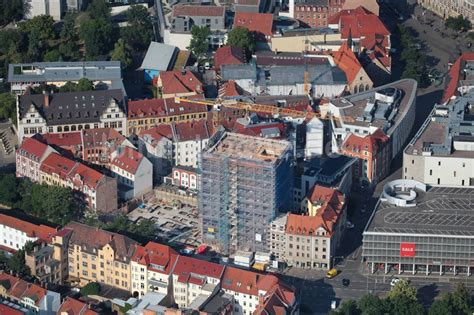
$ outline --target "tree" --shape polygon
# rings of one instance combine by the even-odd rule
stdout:
[[[472,314],[471,305],[471,298],[469,289],[466,287],[464,283],[458,283],[456,286],[455,291],[451,294],[452,300],[452,304],[455,314]]]
[[[86,297],[90,295],[98,295],[100,292],[100,288],[101,290],[100,284],[96,282],[92,282],[90,283],[89,283],[80,289],[80,291],[81,295]]]
[[[16,125],[16,104],[15,95],[11,93],[4,93],[0,94],[0,120],[2,119],[6,119],[10,118]]]
[[[131,48],[122,38],[120,38],[115,45],[115,47],[111,54],[111,60],[113,60],[120,61],[123,69],[128,69],[131,65],[132,63]]]
[[[148,46],[153,37],[153,28],[152,21],[149,15],[148,11],[144,6],[138,5],[132,5],[127,12],[127,16],[128,26],[121,30],[122,36],[126,43],[135,48],[144,49]]]
[[[457,31],[465,31],[470,30],[472,26],[470,21],[468,20],[470,19],[465,18],[461,15],[460,15],[456,17],[449,17],[447,18],[445,23],[446,27],[453,29]]]
[[[227,45],[236,46],[241,48],[248,54],[252,53],[255,49],[255,40],[252,32],[250,32],[247,28],[239,27],[234,27],[228,34]]]
[[[442,315],[453,314],[453,310],[448,297],[445,296],[443,299],[439,300],[435,300],[431,306],[430,307],[428,313],[428,315]]]
[[[9,174],[3,175],[3,173],[0,177],[0,203],[12,207],[16,201],[17,202],[20,197],[16,188],[17,186],[17,182],[16,178],[14,174]]]
[[[61,93],[68,92],[73,92],[77,91],[77,84],[73,82],[69,81],[67,81],[64,85],[59,88],[59,92],[63,92]]]
[[[403,296],[413,301],[417,301],[417,292],[416,288],[412,287],[407,280],[403,279],[400,279],[395,285],[389,293],[388,296],[391,300],[399,296]]]
[[[150,240],[154,238],[156,233],[156,229],[155,224],[152,220],[141,219],[137,224],[130,224],[129,227],[129,232],[133,234],[144,240]]]
[[[59,47],[59,51],[65,60],[75,60],[79,59],[78,47],[77,43],[78,39],[78,36],[76,28],[76,20],[77,14],[73,13],[67,13],[63,21],[63,27],[60,34],[60,39],[61,41]]]
[[[415,300],[408,296],[401,294],[403,295],[398,295],[392,298],[389,298],[390,308],[392,314],[415,315],[424,314],[424,309],[422,305],[418,301],[415,296]]]
[[[28,266],[26,266],[25,255],[25,251],[24,249],[20,249],[14,253],[8,261],[7,265],[10,270],[15,273],[19,275],[20,277],[29,276],[31,275],[31,272]]]
[[[196,26],[196,25],[192,27],[191,32],[192,37],[191,38],[190,44],[187,48],[199,59],[202,59],[204,55],[208,50],[208,37],[210,34],[210,29],[206,26]]]
[[[111,10],[107,4],[108,3],[104,0],[95,0],[91,1],[87,9],[87,11],[92,19],[109,19],[111,14]]]
[[[53,49],[49,51],[44,55],[44,61],[48,62],[52,62],[61,61],[62,57],[61,58],[61,54],[58,49]]]
[[[346,300],[348,301],[344,301],[340,306],[337,313],[341,315],[356,315],[360,314],[360,310],[358,308],[357,303],[353,300]]]
[[[365,295],[359,299],[358,303],[358,307],[364,315],[376,315],[385,313],[385,307],[384,309],[385,303],[380,298],[374,295],[370,294]]]
[[[77,92],[90,91],[94,89],[94,85],[92,81],[86,78],[81,78],[78,82],[76,86],[76,90]]]
[[[112,43],[113,27],[109,19],[99,18],[97,19],[93,19],[86,21],[81,25],[80,30],[80,36],[84,43],[87,59],[93,59],[101,55],[107,54],[109,51]]]
[[[40,15],[32,18],[20,24],[20,29],[27,34],[36,33],[39,41],[45,41],[50,40],[55,38],[54,27],[54,21],[52,16],[46,15]]]
[[[0,1],[0,25],[4,25],[9,23],[13,21],[16,21],[21,20],[24,14],[26,7],[23,1],[21,0],[2,0],[4,1]]]

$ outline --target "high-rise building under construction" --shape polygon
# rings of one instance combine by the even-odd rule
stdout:
[[[293,152],[291,144],[284,140],[275,140],[220,131],[215,134],[201,153],[199,159],[200,182],[199,205],[202,227],[202,234],[203,242],[216,247],[224,254],[231,254],[238,250],[268,251],[269,223],[275,218],[279,211],[288,211],[292,204],[292,189],[293,181],[292,170]]]

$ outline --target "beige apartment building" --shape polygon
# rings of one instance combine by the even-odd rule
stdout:
[[[82,286],[90,282],[97,282],[105,284],[121,289],[131,291],[131,271],[130,262],[138,243],[127,237],[120,234],[110,232],[75,222],[70,222],[63,230],[64,237],[68,237],[68,275],[69,280],[77,282]]]

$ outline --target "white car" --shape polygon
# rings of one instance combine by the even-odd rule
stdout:
[[[398,278],[392,278],[391,282],[390,283],[391,287],[393,287],[401,280]]]
[[[349,230],[350,229],[354,228],[354,224],[349,221],[346,222],[346,226]]]
[[[331,305],[331,309],[334,310],[337,308],[337,301],[336,300],[332,300]]]

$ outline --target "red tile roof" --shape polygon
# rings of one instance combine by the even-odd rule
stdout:
[[[141,264],[145,266],[150,270],[161,273],[165,274],[169,274],[178,254],[171,247],[153,242],[149,242],[144,246],[138,246],[131,260]],[[156,268],[157,265],[160,268]]]
[[[85,185],[92,189],[96,189],[100,181],[105,175],[81,163],[72,160],[60,155],[56,153],[51,153],[43,162],[40,167],[40,170],[48,174],[58,174],[61,179],[65,180],[69,180],[73,182],[78,186],[82,186],[77,182],[78,179]]]
[[[462,70],[462,66],[463,62],[470,61],[474,61],[474,52],[466,52],[461,55],[451,67],[447,77],[448,82],[445,89],[441,102],[443,104],[449,101],[450,98],[456,95],[461,72]]]
[[[371,153],[376,153],[381,147],[385,143],[389,142],[389,137],[382,132],[384,131],[377,129],[373,134],[367,135],[362,137],[354,134],[350,134],[344,141],[342,147],[344,151],[348,151],[362,154],[361,150],[362,151],[367,151]]]
[[[280,122],[274,122],[253,124],[245,125],[241,124],[237,119],[237,122],[235,123],[232,131],[234,132],[251,136],[265,137],[264,130],[267,130],[271,128],[275,128],[278,129],[279,133],[276,137],[269,137],[267,138],[280,139],[286,139],[286,127],[284,123]]]
[[[241,64],[245,62],[244,52],[241,48],[234,46],[223,46],[216,50],[214,57],[214,66],[216,70],[220,71],[222,65],[235,64]]]
[[[1,304],[0,305],[0,314],[5,315],[24,315],[24,313],[20,311],[5,305]]]
[[[212,263],[207,261],[185,256],[179,255],[172,273],[183,279],[187,279],[191,273],[212,278],[221,279],[224,271],[224,266],[218,265],[220,264]]]
[[[242,89],[234,80],[230,80],[226,82],[225,82],[220,86],[219,91],[219,97],[230,96],[239,96],[244,95],[249,96],[252,94]]]
[[[334,61],[341,70],[343,70],[346,75],[349,84],[351,84],[356,78],[358,74],[362,68],[362,66],[352,50],[348,46],[347,42],[344,42],[341,46],[338,51],[333,52],[332,54]]]
[[[36,224],[23,220],[10,216],[4,214],[0,214],[0,224],[4,225],[17,230],[25,232],[29,237],[36,237],[44,241],[49,241],[53,235],[57,232],[57,228],[55,228],[40,224]]]
[[[249,271],[227,266],[225,270],[221,284],[221,286],[223,289],[250,295],[258,296],[258,288],[257,284],[266,276],[252,271]]]
[[[131,148],[126,146],[118,147],[117,150],[113,153],[115,157],[112,159],[111,164],[132,174],[135,174],[140,164],[144,157],[141,153]]]
[[[330,188],[318,185],[316,185],[310,192],[307,198],[314,206],[319,205],[320,207],[317,211],[316,215],[312,216],[291,214],[288,214],[287,220],[286,233],[298,235],[315,235],[316,230],[322,227],[327,232],[329,237],[330,237],[333,231],[333,227],[340,216],[344,208],[344,196],[340,191]]]
[[[197,94],[203,94],[203,84],[196,76],[192,71],[165,71],[160,73],[159,78],[161,81],[162,94],[172,94],[189,93],[193,92]]]
[[[107,144],[113,144],[114,147],[121,145],[126,139],[126,137],[119,133],[116,129],[112,128],[96,128],[92,129],[82,129],[84,146],[86,148],[99,147],[103,147]]]
[[[258,34],[262,34],[266,36],[271,36],[273,33],[273,15],[268,13],[260,13],[240,12],[236,12],[234,19],[234,27],[241,27],[246,28],[250,31],[256,32],[258,36]]]
[[[139,134],[140,139],[145,137],[145,135],[149,137],[153,146],[156,146],[162,138],[166,138],[172,140],[173,138],[173,130],[171,125],[165,124],[167,125],[159,125],[150,129],[146,130],[141,130]]]
[[[12,298],[16,300],[21,300],[26,297],[32,299],[37,306],[40,304],[43,298],[47,293],[47,290],[38,285],[30,283],[26,281],[12,276],[7,274],[3,271],[0,271],[0,285],[6,289],[6,296]]]
[[[88,304],[70,297],[66,297],[62,304],[61,305],[57,313],[58,315],[62,315],[62,313],[66,313],[69,315],[96,315],[100,314],[98,313],[93,310],[89,309],[89,308]]]
[[[175,123],[171,125],[175,131],[175,136],[174,140],[178,142],[196,140],[200,140],[209,139],[211,136],[210,128],[206,120],[200,120],[194,121],[189,122]]]
[[[270,289],[259,301],[259,303],[253,313],[255,315],[279,315],[292,314],[295,310],[293,309],[296,303],[296,297],[294,288],[288,286],[280,282],[279,282]]]
[[[378,16],[361,6],[353,10],[342,10],[328,20],[328,24],[339,24],[339,30],[343,39],[347,39],[350,33],[353,38],[359,38],[367,36],[371,34],[379,34],[385,36],[390,36],[390,33]]]
[[[221,6],[212,6],[192,5],[173,5],[173,17],[184,16],[204,16],[202,17],[209,16],[224,16],[225,12],[225,7]]]
[[[45,133],[40,135],[41,139],[43,140],[50,145],[55,145],[59,147],[77,146],[81,146],[82,142],[82,138],[81,133],[80,131],[76,132],[64,133]]]
[[[201,105],[190,100],[175,102],[175,98],[169,98],[165,99],[150,99],[135,101],[130,101],[128,104],[128,118],[155,117],[165,117],[178,115],[185,114],[191,114],[198,113],[207,112],[207,106]]]
[[[46,151],[48,147],[48,145],[38,140],[33,138],[29,138],[25,137],[21,145],[17,150],[17,154],[28,157],[30,159],[39,162],[43,155]]]

